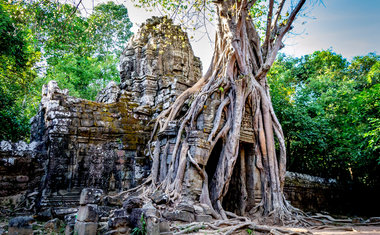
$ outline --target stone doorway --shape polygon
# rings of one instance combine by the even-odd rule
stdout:
[[[244,215],[256,205],[261,199],[255,197],[261,196],[260,195],[261,188],[258,171],[255,165],[254,147],[253,143],[243,142],[241,140],[239,150],[240,148],[239,155],[236,161],[228,191],[226,195],[223,199],[222,205],[225,210],[230,211],[238,215]]]
[[[208,176],[208,183],[209,187],[211,185],[211,181],[215,173],[219,159],[222,150],[223,144],[223,140],[221,139],[219,139],[217,143],[215,145],[213,149],[206,165],[206,172]]]

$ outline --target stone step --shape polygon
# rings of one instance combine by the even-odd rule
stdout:
[[[78,206],[79,204],[79,195],[75,195],[69,196],[65,195],[67,196],[50,196],[41,200],[41,205],[44,207],[48,207],[55,206],[53,207],[66,206],[64,207],[71,206]]]
[[[46,198],[42,200],[45,201],[54,201],[61,202],[78,201],[79,203],[79,197],[63,198],[52,197],[50,198]]]
[[[79,200],[79,195],[77,196],[53,196],[47,197],[47,199],[52,200]]]
[[[109,217],[101,217],[99,220],[99,222],[107,222],[108,224]]]

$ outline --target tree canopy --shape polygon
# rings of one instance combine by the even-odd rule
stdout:
[[[70,94],[87,99],[94,99],[98,91],[106,86],[110,80],[119,81],[118,59],[129,38],[132,34],[130,30],[132,24],[129,19],[127,9],[122,5],[110,2],[97,5],[90,14],[85,15],[80,12],[76,5],[64,4],[57,1],[45,1],[39,0],[27,2],[23,1],[10,1],[0,0],[0,40],[1,60],[0,77],[1,81],[0,139],[10,139],[15,140],[29,137],[29,120],[36,112],[40,98],[41,85],[55,79],[62,88],[69,88]]]
[[[281,55],[275,63],[269,74],[269,79],[274,107],[283,126],[289,155],[288,170],[339,179],[345,181],[356,181],[372,186],[379,185],[380,155],[379,149],[380,83],[379,65],[380,57],[373,53],[363,56],[354,57],[352,62],[331,51],[317,51],[312,54],[297,58]]]

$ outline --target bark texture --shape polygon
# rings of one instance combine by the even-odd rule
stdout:
[[[286,165],[286,154],[283,131],[273,109],[266,75],[274,61],[278,51],[282,46],[282,40],[305,1],[300,0],[291,13],[286,24],[279,25],[278,21],[284,2],[280,2],[276,12],[273,16],[273,1],[269,1],[269,9],[266,33],[262,45],[258,34],[248,13],[250,8],[256,1],[239,0],[215,1],[218,17],[218,29],[215,42],[215,49],[212,62],[206,74],[193,86],[180,95],[170,108],[161,113],[158,117],[152,140],[156,140],[156,147],[153,153],[152,186],[154,190],[161,190],[170,195],[171,202],[176,204],[185,199],[205,204],[213,208],[215,217],[226,219],[228,214],[223,206],[223,202],[231,187],[232,178],[240,187],[234,187],[234,193],[239,202],[235,211],[241,215],[258,214],[274,218],[275,222],[294,220],[293,214],[298,212],[286,202],[283,193]],[[202,161],[193,156],[191,136],[201,131],[206,135],[208,152],[204,154]],[[246,113],[250,113],[251,123],[254,134],[252,143],[243,148],[240,140],[243,117]],[[172,123],[178,123],[174,148],[169,150],[167,146],[161,148],[160,138],[155,138],[158,130],[160,134],[169,129]],[[261,190],[257,191],[252,185],[255,166],[259,171]],[[212,124],[208,131],[205,122],[200,122],[207,117]],[[192,183],[193,195],[186,190]],[[275,142],[278,141],[279,153],[276,155]],[[245,156],[246,151],[252,152],[254,157]],[[257,203],[252,202],[253,197],[262,199]],[[240,177],[233,177],[234,173]]]

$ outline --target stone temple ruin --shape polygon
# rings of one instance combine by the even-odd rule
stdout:
[[[106,194],[112,195],[140,184],[150,174],[151,162],[147,146],[153,127],[155,117],[164,110],[186,89],[192,86],[202,76],[202,66],[199,58],[194,55],[186,34],[168,18],[153,18],[146,22],[131,40],[121,56],[120,67],[120,84],[112,82],[98,94],[95,102],[69,96],[68,91],[59,88],[56,82],[52,81],[42,88],[42,98],[38,113],[31,121],[31,140],[29,145],[23,142],[13,143],[2,141],[0,151],[0,198],[2,205],[23,202],[26,209],[36,209],[43,212],[47,208],[54,208],[55,215],[63,215],[77,211],[73,208],[78,207],[81,190],[90,187],[100,189]],[[293,203],[301,207],[306,207],[302,199],[316,196],[309,193],[316,188],[322,188],[317,197],[324,201],[326,196],[323,190],[328,191],[324,182],[309,183],[305,188],[289,180],[285,192]],[[158,134],[158,138],[164,139],[158,147],[169,153],[175,144],[176,124],[172,123],[168,130]],[[201,162],[202,158],[202,151],[208,151],[204,141],[204,133],[200,132],[190,138],[195,158]],[[252,140],[253,131],[245,127],[244,122],[249,122],[250,118],[244,118],[240,140],[248,145]],[[203,129],[210,129],[212,123],[205,114],[203,118]],[[260,198],[250,197],[251,205]],[[190,196],[196,189],[192,188],[188,192]],[[294,191],[304,192],[302,197]],[[251,184],[259,189],[261,185]],[[211,103],[207,106],[217,105]]]
[[[61,90],[53,80],[42,88],[42,98],[38,113],[31,121],[31,144],[12,144],[8,142],[2,142],[1,148],[3,157],[9,166],[16,164],[23,160],[21,156],[13,160],[12,156],[29,155],[33,163],[28,163],[28,168],[39,169],[37,173],[30,171],[24,178],[16,176],[23,185],[31,184],[35,187],[39,187],[40,195],[40,206],[58,206],[62,204],[76,204],[79,199],[79,192],[85,187],[93,187],[101,189],[107,192],[116,192],[136,186],[150,173],[150,162],[146,146],[153,126],[152,120],[164,109],[168,107],[175,99],[181,93],[196,82],[202,74],[200,59],[194,55],[185,33],[177,26],[172,25],[171,21],[165,18],[153,18],[145,23],[139,32],[131,40],[121,56],[120,69],[121,78],[119,86],[113,81],[98,95],[95,102],[77,98],[68,95],[68,90]],[[170,31],[177,38],[170,41],[162,39],[166,31]],[[10,188],[2,187],[2,196],[17,193]],[[24,145],[24,150],[19,150],[19,145]],[[16,187],[21,191],[27,187]],[[161,29],[154,30],[155,26]]]

